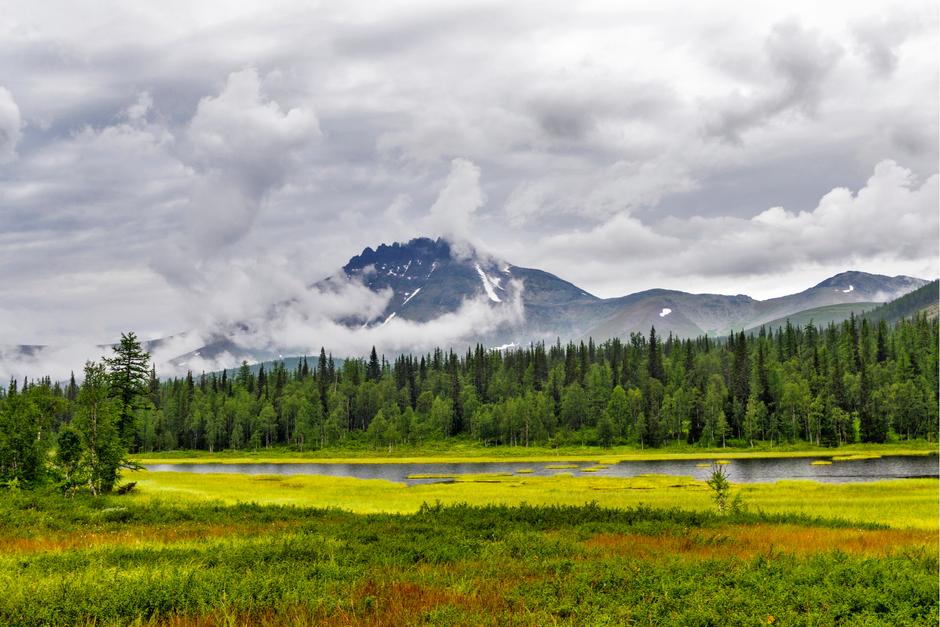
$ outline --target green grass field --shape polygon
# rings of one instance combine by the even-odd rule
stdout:
[[[53,493],[0,491],[0,624],[7,625],[442,625],[624,625],[752,625],[757,624],[936,625],[938,612],[938,480],[918,479],[846,484],[794,481],[734,486],[745,508],[719,516],[706,483],[685,477],[607,478],[573,469],[555,477],[539,477],[526,473],[457,476],[453,483],[407,485],[387,481],[309,476],[127,472],[122,481],[137,481],[136,490],[124,496],[66,498]],[[862,447],[829,452],[841,455],[897,454],[898,449]],[[579,458],[595,461],[624,459],[625,450]],[[193,461],[236,460],[234,455],[187,457]],[[275,452],[268,460],[290,461],[289,452]],[[730,450],[703,458],[735,458]],[[544,462],[562,465],[566,460],[553,456]],[[787,455],[819,454],[794,450]]]
[[[640,506],[708,511],[713,508],[710,489],[702,482],[686,477],[648,476],[626,479],[586,475],[546,477],[489,475],[469,475],[457,477],[455,483],[437,483],[409,486],[388,481],[296,475],[201,474],[145,471],[127,474],[127,479],[138,482],[138,491],[131,499],[197,503],[219,501],[227,504],[250,503],[307,507],[335,507],[358,513],[413,513],[425,502],[513,505],[524,503],[535,505],[581,505],[592,501],[606,507],[622,508]],[[900,528],[938,529],[938,481],[934,479],[907,479],[881,482],[830,484],[807,481],[784,481],[771,484],[743,484],[737,488],[749,509],[768,513],[797,514],[884,524]]]
[[[754,513],[723,516],[704,511],[583,506],[425,506],[410,514],[358,514],[332,509],[149,500],[145,492],[137,497],[73,498],[6,492],[0,497],[0,622],[5,625],[375,625],[450,624],[703,625],[805,624],[932,625],[937,617],[937,535],[935,531],[882,528],[869,524]]]

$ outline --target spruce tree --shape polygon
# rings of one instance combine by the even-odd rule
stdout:
[[[108,370],[108,381],[112,396],[120,401],[117,425],[118,432],[125,445],[129,447],[133,446],[135,434],[134,422],[135,412],[147,397],[150,371],[149,366],[150,355],[144,351],[134,332],[122,333],[120,343],[113,347],[113,356],[103,360]]]
[[[648,357],[648,373],[650,377],[656,379],[662,383],[665,383],[665,372],[662,359],[662,353],[660,345],[655,332],[655,327],[651,327],[649,338]]]
[[[370,381],[378,381],[381,376],[381,370],[375,346],[373,346],[370,353],[369,362],[366,371],[366,379]]]

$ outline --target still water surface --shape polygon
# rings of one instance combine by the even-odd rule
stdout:
[[[633,477],[646,474],[655,474],[692,477],[705,480],[711,471],[707,460],[653,460],[649,461],[625,461],[599,468],[595,462],[478,462],[354,464],[294,463],[221,464],[217,463],[179,464],[168,463],[147,465],[147,469],[153,471],[287,475],[317,475],[366,479],[379,479],[410,484],[446,481],[448,476],[485,473],[509,473],[521,476],[551,476],[568,472],[576,476]],[[832,483],[859,482],[901,478],[936,477],[940,474],[937,455],[921,456],[895,456],[847,461],[833,461],[827,465],[812,465],[811,461],[831,461],[832,457],[798,458],[766,458],[732,459],[724,466],[730,481],[738,483],[774,482],[779,480],[806,479]],[[435,478],[409,479],[410,475],[433,474]],[[576,466],[572,468],[551,468],[558,465]],[[586,472],[582,469],[596,467],[596,471]],[[523,474],[519,470],[532,470]]]

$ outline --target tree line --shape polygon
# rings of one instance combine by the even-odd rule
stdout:
[[[0,480],[34,481],[54,448],[52,467],[61,481],[107,491],[114,483],[110,470],[128,452],[197,449],[211,451],[289,446],[301,451],[352,444],[391,448],[457,437],[491,445],[631,445],[655,448],[672,442],[706,446],[748,446],[801,441],[821,445],[936,437],[938,426],[938,321],[920,317],[891,326],[853,317],[825,328],[785,326],[750,334],[734,333],[720,340],[660,338],[653,327],[648,335],[634,334],[626,341],[544,343],[503,351],[476,346],[463,354],[438,349],[423,355],[396,355],[391,362],[373,350],[368,358],[336,361],[322,348],[318,358],[302,359],[294,369],[277,362],[255,372],[244,362],[241,369],[160,380],[133,333],[124,335],[112,358],[86,365],[81,386],[72,378],[65,386],[48,380],[12,382],[0,394]]]

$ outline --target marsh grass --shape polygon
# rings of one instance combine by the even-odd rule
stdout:
[[[832,461],[836,461],[840,462],[849,461],[863,460],[870,459],[877,459],[882,457],[882,455],[874,453],[859,453],[861,454],[844,455],[840,455],[832,457]]]
[[[138,482],[138,490],[124,498],[133,501],[173,500],[180,502],[218,501],[228,504],[252,502],[260,504],[344,509],[359,513],[413,513],[425,502],[492,504],[580,505],[594,500],[605,506],[625,508],[641,505],[664,508],[679,508],[702,511],[713,508],[709,489],[704,482],[687,477],[648,475],[630,478],[616,478],[581,473],[576,477],[566,473],[545,477],[518,474],[462,475],[451,483],[432,483],[409,486],[382,480],[296,475],[284,477],[282,481],[267,481],[260,475],[141,472],[129,473],[129,478]],[[937,529],[940,498],[937,479],[905,479],[863,483],[829,484],[810,481],[781,481],[770,484],[739,484],[733,489],[750,509],[769,513],[793,513],[884,524],[904,528]]]
[[[593,503],[575,506],[423,504],[410,514],[358,514],[331,509],[188,502],[172,505],[161,501],[124,497],[64,499],[54,495],[0,495],[0,540],[27,538],[32,544],[14,553],[0,552],[0,623],[7,625],[203,625],[614,624],[754,624],[771,615],[782,624],[932,624],[938,609],[936,534],[797,515],[751,513],[721,517],[709,512],[645,507],[612,508]],[[82,545],[52,546],[60,538],[90,536],[109,539]],[[115,507],[128,512],[119,520],[100,516]]]

